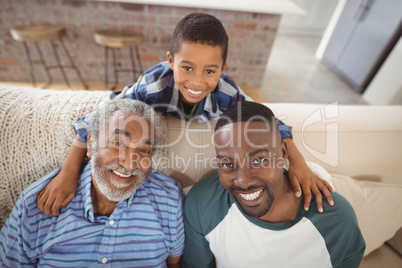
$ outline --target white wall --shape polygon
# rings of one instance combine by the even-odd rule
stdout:
[[[286,34],[296,34],[307,35],[322,36],[335,9],[339,0],[293,0],[294,3],[307,11],[307,15],[302,15],[286,14],[282,16],[278,32]]]
[[[294,0],[292,1],[306,11],[308,15],[301,15],[287,14],[283,15],[279,26],[278,33],[308,35],[319,36],[323,37],[317,50],[316,58],[321,59],[329,39],[340,15],[347,0]],[[401,38],[388,57],[362,96],[369,104],[378,105],[402,105],[402,77],[401,73],[402,53],[402,40]]]
[[[396,105],[402,105],[402,75],[401,71],[402,55],[402,38],[400,38],[398,42],[395,46],[366,90],[363,95],[363,99],[369,103],[375,105],[385,105],[389,104]]]
[[[402,105],[402,82],[401,85],[399,89],[393,97],[392,100],[390,100],[389,104],[392,105]]]

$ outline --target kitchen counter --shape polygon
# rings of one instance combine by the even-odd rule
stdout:
[[[124,0],[110,1],[107,2],[114,2],[143,4],[152,5],[171,6],[195,8],[210,9],[233,11],[246,12],[253,12],[267,14],[306,14],[306,12],[292,1],[284,0]],[[94,1],[107,1],[105,0],[91,0]]]
[[[145,70],[166,59],[166,53],[169,49],[171,35],[178,21],[186,15],[193,12],[203,12],[211,14],[220,19],[226,30],[229,37],[229,47],[226,71],[241,88],[261,88],[262,81],[282,14],[289,13],[296,13],[301,14],[305,12],[291,1],[283,0],[214,0],[121,0],[115,1],[93,0],[84,1],[70,0],[33,0],[29,1],[6,1],[0,9],[0,43],[2,47],[0,54],[0,81],[30,81],[27,61],[22,44],[12,39],[9,32],[11,27],[37,24],[56,25],[65,27],[67,31],[64,41],[78,66],[85,80],[89,83],[98,83],[104,81],[104,49],[94,41],[94,32],[101,30],[130,30],[140,33],[144,36],[144,43],[139,46],[139,57]],[[129,53],[123,49],[117,53],[117,64],[123,68],[130,68]],[[43,43],[41,46],[50,65],[54,62],[53,52],[48,44]],[[130,84],[135,81],[131,73],[120,73],[119,78],[119,83]],[[38,81],[46,81],[45,71],[40,67],[36,67],[34,72]],[[52,72],[54,82],[63,82],[61,72]],[[78,78],[73,74],[68,76],[72,83],[79,83]],[[113,73],[109,71],[109,81],[114,81]],[[34,46],[31,51],[36,51]]]

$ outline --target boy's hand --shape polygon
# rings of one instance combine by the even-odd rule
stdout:
[[[304,208],[306,211],[309,209],[313,193],[315,195],[315,199],[317,203],[317,207],[319,212],[323,212],[322,192],[326,198],[328,203],[333,207],[334,203],[330,192],[334,192],[333,188],[329,184],[328,182],[316,176],[310,169],[304,161],[296,163],[291,163],[288,171],[289,175],[289,179],[297,197],[301,197],[301,191],[300,184],[302,188],[305,198]]]
[[[301,185],[305,198],[304,208],[306,211],[309,209],[312,197],[314,193],[317,204],[318,212],[323,212],[322,200],[322,196],[321,191],[327,199],[327,201],[331,206],[335,204],[329,191],[334,192],[333,188],[326,181],[319,178],[315,175],[307,165],[303,157],[298,150],[295,145],[291,138],[285,138],[281,140],[285,143],[288,151],[289,161],[289,168],[288,173],[290,182],[294,190],[296,197],[301,197],[301,190],[300,185]]]
[[[68,205],[70,201],[74,198],[76,192],[77,186],[77,180],[75,179],[73,180],[67,177],[61,172],[57,176],[53,178],[37,196],[37,203],[38,207],[42,212],[48,216],[59,216],[59,212],[61,207]]]
[[[59,216],[60,207],[66,207],[74,197],[77,189],[77,179],[79,175],[80,168],[87,152],[86,145],[81,142],[80,136],[76,135],[65,162],[57,176],[53,178],[37,196],[37,204],[39,209],[48,216]]]

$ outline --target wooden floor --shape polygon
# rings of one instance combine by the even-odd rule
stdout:
[[[255,88],[242,88],[242,90],[256,102],[263,103],[268,102],[264,95],[261,89]],[[72,84],[70,89],[66,84],[60,83],[53,83],[47,88],[51,89],[62,90],[84,90],[83,84]],[[12,86],[19,87],[33,87],[32,83],[26,82],[16,82],[0,81],[0,87]],[[104,90],[105,88],[103,83],[88,83],[89,90]],[[116,87],[115,91],[121,91],[127,84],[120,84]],[[38,83],[36,87],[41,88],[46,84],[42,83]]]

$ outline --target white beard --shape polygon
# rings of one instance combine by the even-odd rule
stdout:
[[[93,153],[92,154],[90,162],[91,166],[92,176],[100,192],[111,201],[118,202],[129,198],[135,191],[146,179],[149,173],[145,174],[139,169],[131,171],[126,171],[123,167],[116,163],[110,163],[103,165],[100,160],[98,155],[97,148],[92,148]],[[112,180],[109,182],[107,178],[107,169],[113,170],[117,170],[122,173],[129,174],[137,176],[137,179],[135,181],[131,181],[127,183],[119,182]]]

